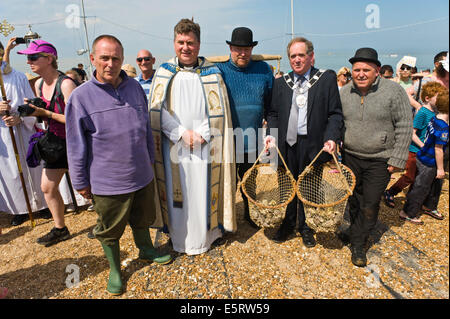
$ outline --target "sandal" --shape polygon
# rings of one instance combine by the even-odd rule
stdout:
[[[384,199],[386,205],[391,208],[395,208],[395,205],[394,196],[389,193],[390,192],[386,190],[383,195]]]
[[[428,215],[434,218],[439,220],[443,220],[444,218],[444,217],[439,211],[435,210],[433,210],[425,209],[423,213]]]
[[[416,217],[414,218],[409,217],[404,211],[400,211],[399,215],[400,219],[404,220],[417,225],[423,225],[424,223],[423,221]]]

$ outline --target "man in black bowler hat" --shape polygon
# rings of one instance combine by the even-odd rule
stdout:
[[[287,48],[287,52],[292,72],[275,80],[272,92],[271,104],[267,114],[267,119],[269,130],[265,145],[275,143],[275,136],[278,132],[277,144],[281,154],[285,160],[290,171],[295,178],[304,170],[321,150],[325,151],[317,160],[322,163],[332,159],[330,154],[336,151],[336,145],[341,139],[343,124],[341,104],[337,84],[336,73],[331,70],[320,70],[314,67],[314,48],[312,42],[304,38],[300,37],[292,39]],[[316,243],[313,230],[307,225],[303,204],[296,197],[287,205],[285,217],[273,240],[277,242],[285,242],[294,231],[298,221],[298,230],[306,247],[314,247]]]
[[[273,74],[269,65],[263,61],[256,61],[252,60],[252,51],[258,42],[253,40],[253,33],[248,27],[238,27],[232,31],[231,41],[226,41],[230,49],[230,57],[226,62],[215,63],[222,73],[222,76],[227,87],[235,139],[236,151],[236,168],[237,174],[241,180],[247,170],[251,168],[257,157],[258,153],[257,147],[260,138],[262,142],[261,129],[265,117],[264,115],[270,103],[270,99],[273,82]],[[259,227],[250,219],[248,200],[241,190],[242,197],[244,205],[244,218],[254,228]]]
[[[343,163],[351,169],[356,177],[356,184],[353,194],[348,200],[351,225],[348,229],[338,235],[344,243],[351,243],[352,263],[357,266],[363,267],[367,264],[366,251],[366,246],[370,232],[374,229],[377,222],[380,200],[393,172],[404,168],[408,157],[408,150],[412,136],[412,119],[408,96],[403,88],[398,84],[390,80],[382,78],[379,73],[381,64],[378,58],[377,51],[371,48],[360,48],[349,61],[352,65],[352,83],[342,88],[340,92],[345,127],[343,153]]]

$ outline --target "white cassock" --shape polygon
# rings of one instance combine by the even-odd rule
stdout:
[[[171,100],[172,108],[175,113],[171,116],[167,110],[163,108],[161,124],[163,133],[162,147],[164,160],[167,198],[169,219],[169,230],[172,243],[175,251],[192,255],[205,253],[214,241],[223,235],[219,228],[208,230],[207,182],[209,145],[208,144],[210,137],[209,126],[203,90],[199,77],[196,73],[179,71],[173,78]],[[182,151],[179,155],[179,164],[181,184],[183,196],[183,208],[173,207],[172,177],[170,161],[170,147],[168,137],[178,147],[183,147]],[[190,152],[188,147],[184,145],[181,135],[186,130],[193,130],[202,135],[206,142],[198,149]]]
[[[10,133],[3,120],[0,119],[0,212],[4,212],[15,215],[28,213],[27,207],[21,182]],[[24,117],[23,122],[13,128],[26,187],[32,211],[35,212],[47,207],[42,191],[40,187],[43,165],[33,168],[28,167],[26,160],[26,155],[30,136],[37,132],[35,129],[36,117]],[[11,113],[16,113],[18,106],[24,104],[23,98],[32,98],[35,96],[31,88],[27,77],[22,73],[12,69],[11,73],[6,74],[2,74],[7,99],[11,101]],[[73,203],[67,182],[64,176],[59,188],[65,204]],[[89,203],[76,193],[77,203],[81,206]],[[6,63],[2,63],[2,70],[5,64]]]

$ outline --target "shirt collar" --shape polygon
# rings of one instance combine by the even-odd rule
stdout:
[[[140,74],[139,75],[137,78],[138,81],[142,83],[142,82],[145,83],[151,83],[153,79],[155,72],[154,72],[151,77],[147,80],[144,80],[142,76],[142,73]]]
[[[308,80],[309,82],[310,77],[311,69],[310,67],[303,75],[303,76],[307,82]],[[293,75],[294,73],[294,83],[297,82],[301,75],[297,74],[294,71]]]

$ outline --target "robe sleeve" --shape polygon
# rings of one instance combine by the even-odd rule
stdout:
[[[187,129],[183,127],[180,122],[175,119],[167,110],[164,106],[161,110],[162,111],[161,126],[163,133],[174,143],[176,143],[181,139],[182,135],[186,130]]]

